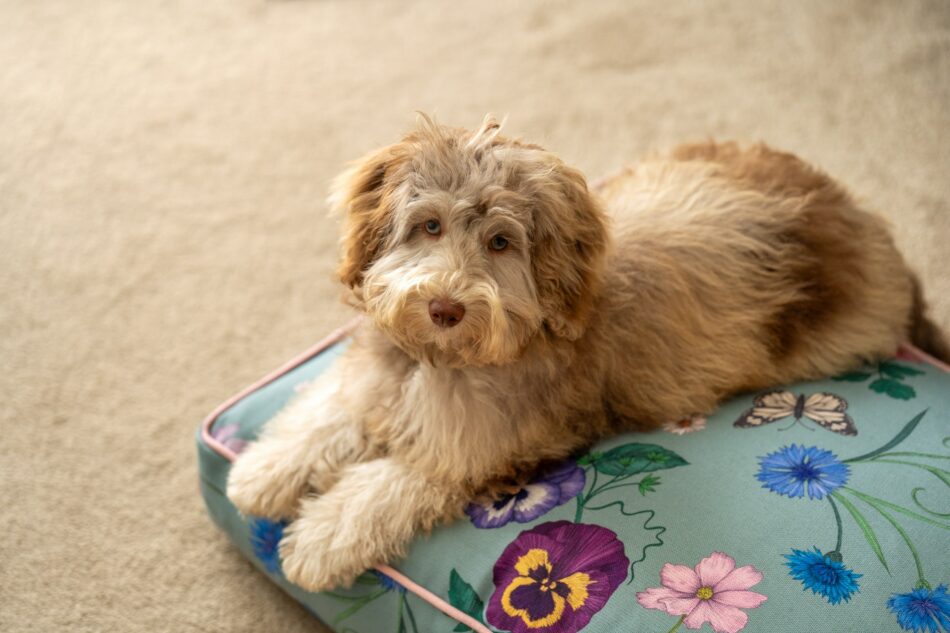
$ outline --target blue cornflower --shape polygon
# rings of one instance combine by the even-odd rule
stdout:
[[[887,602],[887,607],[896,614],[898,623],[902,629],[917,632],[937,633],[939,627],[944,631],[950,631],[950,598],[948,594],[946,585],[941,584],[935,590],[927,587],[919,587],[908,593],[902,594],[894,594]]]
[[[832,556],[837,553],[822,554],[816,546],[813,551],[804,551],[793,549],[791,554],[784,555],[792,577],[802,582],[803,590],[810,589],[815,593],[825,597],[830,604],[837,604],[842,600],[848,602],[853,594],[859,590],[857,579],[863,576],[847,568],[840,560],[840,555]]]
[[[398,591],[402,593],[406,593],[406,589],[393,578],[377,570],[370,570],[370,573],[375,576],[381,587],[388,591]]]
[[[278,547],[287,523],[283,521],[274,521],[264,518],[252,518],[249,523],[250,531],[250,541],[255,555],[261,560],[268,572],[275,573],[280,571],[279,551]]]
[[[760,470],[757,477],[763,486],[777,493],[793,498],[802,498],[807,490],[809,499],[821,499],[846,483],[849,475],[849,467],[839,461],[832,452],[813,447],[806,447],[793,444],[760,458]]]

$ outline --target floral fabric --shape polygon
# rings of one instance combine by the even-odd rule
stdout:
[[[843,376],[737,397],[712,415],[671,421],[661,431],[615,437],[539,474],[536,480],[497,499],[472,501],[464,519],[417,542],[397,569],[490,631],[517,633],[600,633],[693,630],[726,633],[752,632],[849,631],[950,633],[950,375],[908,359],[894,359]],[[335,631],[350,633],[421,633],[470,630],[385,574],[370,570],[350,589],[311,595],[289,584],[282,575],[277,549],[285,524],[238,515],[223,494],[229,462],[199,440],[202,492],[211,515],[250,560]],[[294,393],[295,388],[330,368],[346,343],[334,346],[236,403],[213,421],[211,437],[238,453]]]

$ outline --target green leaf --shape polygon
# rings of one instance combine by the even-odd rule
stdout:
[[[852,372],[834,377],[833,376],[833,380],[837,381],[854,382],[862,382],[870,378],[873,374],[862,372]]]
[[[579,458],[576,463],[581,466],[586,466],[595,463],[599,459],[601,455],[600,453],[592,452],[593,453],[586,454]]]
[[[854,505],[847,499],[836,492],[832,492],[831,495],[848,510],[861,530],[866,539],[879,560],[886,570],[890,573],[889,568],[884,557],[883,551],[877,538],[870,525],[866,519]]]
[[[654,492],[657,486],[660,482],[660,477],[648,473],[638,484],[639,491],[641,495],[645,496],[647,492]]]
[[[400,607],[399,612],[397,633],[408,633],[404,618],[402,613],[403,609],[402,607],[403,603],[400,603]]]
[[[616,476],[628,476],[640,473],[650,472],[687,465],[687,461],[674,452],[659,445],[636,443],[629,443],[612,449],[603,454],[594,464],[595,469],[601,473]]]
[[[364,573],[355,579],[355,584],[360,585],[367,585],[378,586],[380,582],[378,577],[369,573]]]
[[[484,606],[483,602],[469,583],[463,580],[456,570],[452,569],[450,574],[449,601],[452,606],[469,615],[478,621],[483,623],[482,613]],[[460,632],[473,630],[465,624],[460,623],[455,627],[454,631]]]
[[[927,413],[928,408],[919,413],[906,424],[898,433],[894,438],[884,445],[868,453],[852,458],[844,460],[844,463],[863,461],[867,460],[887,452],[901,443],[914,431],[916,427]]]
[[[880,511],[880,507],[882,507],[890,509],[910,517],[946,530],[950,530],[950,525],[912,511],[882,499],[870,496],[853,489],[846,487],[844,489]]]
[[[908,400],[914,398],[916,394],[915,390],[911,387],[900,382],[885,378],[873,381],[868,387],[878,393],[883,393],[892,398],[903,400]]]
[[[336,615],[332,623],[334,626],[340,623],[344,620],[350,617],[374,600],[386,593],[386,589],[381,589],[373,593],[365,596],[360,600],[355,602],[349,607]]]
[[[405,611],[408,616],[412,629],[413,633],[418,633],[418,628],[417,623],[412,610],[408,601],[407,602],[406,594],[402,594],[401,600],[405,607]]]
[[[923,375],[923,371],[891,361],[885,361],[879,364],[878,368],[881,373],[891,378],[899,380],[906,377],[912,376]]]

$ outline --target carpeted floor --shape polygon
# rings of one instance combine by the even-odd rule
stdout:
[[[197,489],[193,434],[198,421],[219,401],[314,341],[348,317],[331,276],[337,232],[322,203],[329,182],[345,161],[396,137],[421,109],[453,124],[476,125],[487,111],[509,116],[507,130],[542,143],[595,177],[652,148],[708,136],[767,140],[824,166],[892,220],[899,244],[923,278],[939,322],[950,328],[950,3],[934,2],[483,2],[479,3],[221,0],[148,2],[0,1],[0,357],[6,370],[0,390],[0,627],[1,631],[315,631],[312,618],[243,561],[205,517]]]

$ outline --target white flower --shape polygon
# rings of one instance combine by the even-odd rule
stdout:
[[[664,424],[662,428],[668,432],[680,435],[702,430],[706,427],[707,418],[704,416],[692,416],[676,421],[671,421]]]

